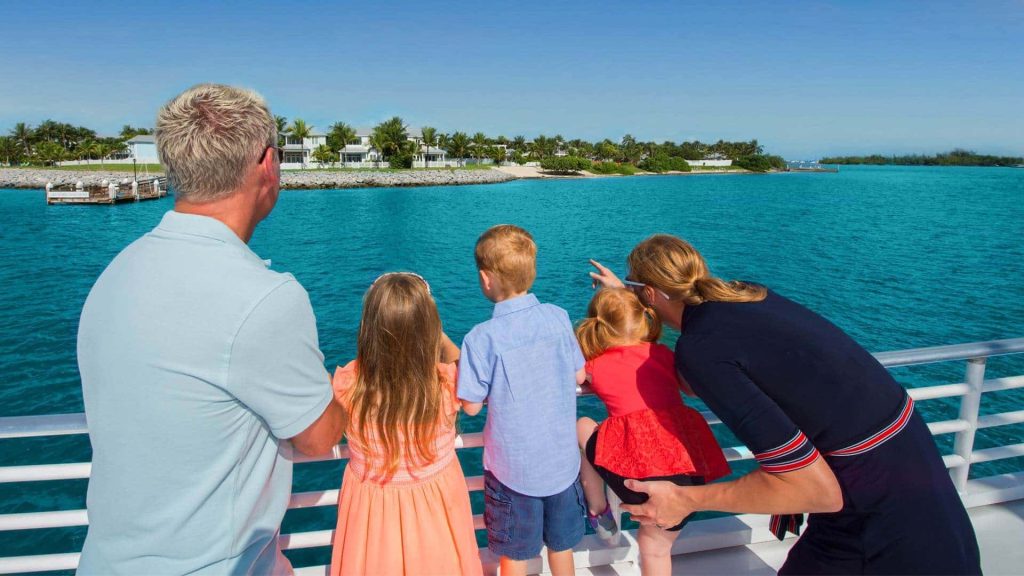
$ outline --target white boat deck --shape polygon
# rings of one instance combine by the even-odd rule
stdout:
[[[969,513],[979,541],[983,572],[989,575],[1003,575],[1024,574],[1024,499],[1006,503],[991,505],[970,509]],[[673,574],[690,576],[699,575],[731,575],[764,576],[774,575],[784,562],[790,546],[796,541],[794,537],[781,542],[774,540],[713,550],[675,555],[673,559]],[[579,576],[632,576],[641,574],[636,559],[623,560],[609,565],[578,569],[575,573]],[[685,544],[686,534],[685,530],[676,545]]]

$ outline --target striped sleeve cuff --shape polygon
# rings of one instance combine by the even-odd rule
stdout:
[[[799,431],[793,438],[777,448],[756,454],[754,456],[763,470],[770,473],[781,473],[794,471],[805,467],[817,460],[820,454],[803,433]]]

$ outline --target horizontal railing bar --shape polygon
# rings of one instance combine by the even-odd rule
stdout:
[[[949,384],[907,389],[908,395],[916,401],[920,401],[951,397],[957,397],[964,396],[969,390],[968,384],[963,383]]]
[[[70,463],[0,467],[0,484],[16,482],[60,480],[85,479],[90,478],[91,468],[91,461],[82,463]]]
[[[972,451],[970,460],[972,464],[1024,456],[1024,443],[1001,446]]]
[[[1009,339],[903,350],[877,353],[873,355],[884,367],[891,368],[912,365],[961,360],[1019,353],[1024,352],[1024,338],[1014,338]]]
[[[982,388],[983,392],[993,392],[1002,391],[1020,388],[1024,388],[1024,376],[1015,376],[1013,377],[1006,377],[987,380],[984,383]]]
[[[1024,409],[1019,411],[999,413],[978,417],[977,428],[985,428],[1022,423],[1024,423]]]
[[[966,465],[966,460],[962,456],[955,454],[950,454],[942,456],[943,461],[946,468],[949,469],[958,467]]]
[[[0,439],[50,436],[88,433],[86,426],[84,413],[37,416],[5,417],[0,418]],[[963,396],[969,390],[966,384],[960,383],[907,389],[908,393],[914,400],[928,400],[949,397]],[[1024,376],[1017,376],[985,380],[983,392],[993,392],[1020,388],[1024,388]],[[301,454],[296,454],[293,460],[297,463],[317,462],[348,458],[348,447],[340,444],[332,453],[319,456],[308,456]],[[717,425],[722,423],[720,419],[710,411],[699,411],[709,425]],[[483,444],[471,444],[457,447],[479,447]],[[581,396],[588,396],[593,394],[585,391]]]
[[[0,531],[25,530],[32,529],[55,528],[75,526],[84,526],[88,525],[87,511],[83,509],[71,510],[6,514],[0,514]]]
[[[75,570],[78,566],[80,553],[61,553],[57,554],[49,554],[26,556],[0,557],[0,574],[31,573],[64,570]]]
[[[970,427],[970,423],[965,420],[959,419],[951,420],[927,423],[929,430],[933,436],[937,435],[953,433],[968,430]]]
[[[21,416],[0,418],[0,439],[43,436],[67,435],[72,434],[84,434],[88,432],[85,413],[73,413],[32,416]]]

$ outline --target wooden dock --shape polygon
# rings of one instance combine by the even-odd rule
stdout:
[[[46,204],[113,204],[125,202],[134,202],[157,199],[168,195],[166,177],[150,177],[134,181],[127,179],[109,182],[105,180],[100,184],[85,185],[81,182],[55,185],[48,183],[46,187]]]

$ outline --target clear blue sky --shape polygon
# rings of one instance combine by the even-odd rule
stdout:
[[[619,138],[628,131],[641,140],[758,139],[771,151],[795,159],[838,153],[939,152],[959,145],[990,153],[1024,155],[1024,1],[996,0],[961,2],[558,2],[281,2],[0,2],[0,133],[22,120],[34,124],[47,118],[89,126],[104,134],[115,134],[123,124],[151,126],[158,106],[191,84],[210,81],[245,85],[261,91],[278,114],[324,126],[339,120],[367,126],[397,113],[409,124],[510,136],[560,133],[568,138]]]

